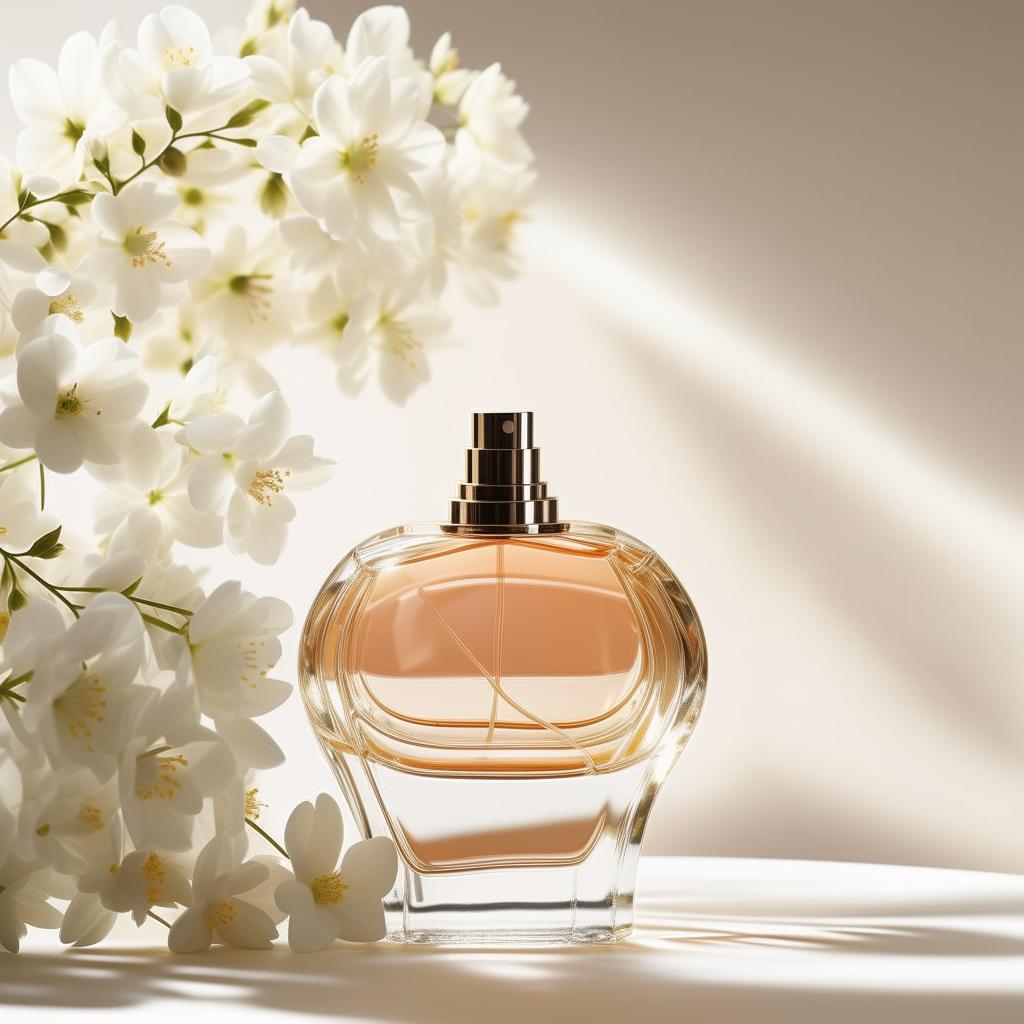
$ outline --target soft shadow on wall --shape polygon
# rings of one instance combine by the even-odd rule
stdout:
[[[431,448],[450,435],[454,408],[535,406],[547,472],[567,509],[612,521],[650,541],[676,566],[703,616],[711,645],[711,679],[706,713],[656,809],[646,850],[903,861],[1020,870],[1023,833],[1015,808],[1024,765],[1024,707],[1019,689],[1023,480],[1015,447],[1022,425],[1017,390],[1024,368],[1014,276],[1024,264],[1024,215],[1018,189],[1024,153],[1013,110],[1024,76],[1008,39],[1024,29],[1024,13],[1015,5],[746,3],[498,5],[434,0],[408,5],[419,52],[449,28],[470,67],[499,59],[533,105],[527,134],[538,155],[541,201],[524,281],[492,315],[459,308],[455,325],[468,348],[436,360],[434,382],[407,408],[380,420],[387,441],[407,448],[410,422],[436,422]],[[314,2],[310,8],[345,32],[350,12]],[[773,394],[762,377],[799,382]]]

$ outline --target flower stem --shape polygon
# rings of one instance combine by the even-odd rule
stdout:
[[[184,616],[189,617],[194,614],[191,610],[143,598],[136,597],[130,594],[130,600],[136,603],[164,610]]]
[[[271,836],[252,819],[245,816],[245,823],[259,834],[285,858],[291,860],[286,850]]]
[[[157,921],[170,930],[172,924],[151,910],[147,910],[147,916]]]
[[[178,627],[164,621],[156,617],[140,612],[141,619],[148,624],[177,635],[183,635],[183,631],[182,627]]]
[[[41,512],[45,510],[46,489],[45,478],[45,469],[42,463],[39,463],[39,482],[40,504],[40,510]]]
[[[0,472],[2,472],[13,469],[32,461],[37,457],[34,453],[17,460],[6,464],[7,465],[0,466]]]
[[[194,613],[188,609],[143,598],[137,597],[132,594],[127,594],[128,599],[134,603],[156,608],[189,617]],[[102,587],[91,587],[87,586],[81,587],[59,586],[55,588],[65,593],[94,593],[121,592]]]
[[[47,581],[28,566],[17,556],[1,549],[0,554],[8,565],[8,569],[13,564],[26,573],[64,604],[72,613],[76,619],[80,617],[78,606],[73,603],[61,593],[59,588]]]

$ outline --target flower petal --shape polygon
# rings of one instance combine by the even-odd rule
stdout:
[[[270,948],[272,941],[278,934],[275,924],[264,911],[243,900],[231,899],[233,914],[230,919],[217,925],[216,930],[219,937],[229,944],[240,948],[251,949],[265,949]]]
[[[341,903],[334,910],[339,923],[338,936],[348,941],[369,942],[379,941],[386,936],[386,925],[384,911],[380,899],[355,890],[350,889]]]
[[[205,951],[209,948],[213,935],[212,930],[206,922],[206,906],[196,906],[185,910],[174,922],[168,936],[168,946],[171,951],[177,953],[192,953]]]
[[[272,171],[283,174],[291,171],[299,155],[300,151],[298,144],[293,140],[285,136],[277,135],[264,138],[258,144],[255,150],[256,158],[263,166]],[[254,60],[258,58],[248,58]]]
[[[73,383],[78,352],[75,344],[67,338],[57,334],[51,334],[37,339],[26,346],[18,362],[17,371],[17,381],[19,393],[26,406],[39,417],[52,418],[55,414],[55,407],[58,393]]]
[[[353,844],[345,854],[341,867],[341,874],[352,887],[372,897],[380,899],[390,891],[397,877],[398,865],[397,853],[394,842],[386,836],[377,836]]]

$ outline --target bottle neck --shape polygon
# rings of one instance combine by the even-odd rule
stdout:
[[[533,414],[529,412],[512,413],[475,413],[473,419],[473,446],[466,452],[466,481],[459,485],[458,494],[450,503],[450,519],[444,528],[451,532],[491,535],[558,532],[566,530],[568,525],[559,521],[557,498],[549,494],[547,483],[540,478],[540,451],[533,444]]]

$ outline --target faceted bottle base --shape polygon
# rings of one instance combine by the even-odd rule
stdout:
[[[350,759],[337,762],[340,778],[362,790],[361,806],[371,812],[365,824],[377,835],[387,829],[397,838],[403,854],[396,891],[384,901],[390,940],[437,944],[506,945],[550,945],[615,942],[631,932],[639,839],[657,787],[653,763],[640,763],[623,770],[580,777],[517,779],[465,779],[418,776]]]
[[[628,936],[632,928],[633,906],[632,881],[628,891],[608,892],[608,860],[595,855],[576,867],[495,870],[423,875],[405,866],[397,897],[384,901],[389,941],[441,945],[506,946],[539,946],[616,942]]]

